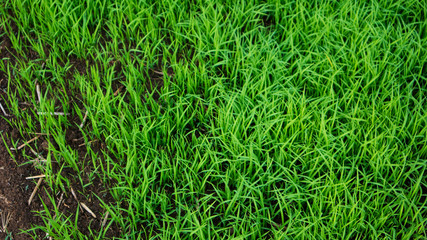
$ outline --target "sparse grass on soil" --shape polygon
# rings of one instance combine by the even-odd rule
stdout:
[[[34,191],[31,210],[38,217],[22,225],[13,224],[21,217],[0,200],[1,214],[9,214],[9,223],[1,235],[12,239],[350,239],[427,239],[427,4],[426,0],[336,1],[261,1],[251,0],[227,1],[167,0],[163,1],[109,0],[70,1],[48,0],[0,0],[0,102],[9,116],[0,111],[3,121],[14,128],[3,128],[2,141],[7,145],[2,162],[15,168],[32,167],[34,175],[46,175],[40,179],[21,180],[28,182],[17,188],[25,206]]]

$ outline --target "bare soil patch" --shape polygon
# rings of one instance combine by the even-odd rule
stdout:
[[[32,204],[28,206],[28,200],[35,186],[34,181],[32,180],[27,180],[26,177],[33,176],[37,174],[35,169],[30,165],[17,166],[16,164],[10,155],[3,141],[0,144],[0,209],[2,217],[0,237],[1,239],[5,239],[10,233],[13,239],[30,239],[29,236],[19,234],[22,229],[29,229],[32,225],[44,223],[40,220],[42,219],[34,215],[33,211],[37,211],[41,210],[40,205],[41,203],[39,199],[35,198]],[[6,144],[10,144],[8,136],[17,137],[17,134],[2,117],[0,120],[0,133],[6,140]]]
[[[30,204],[29,199],[37,184],[38,179],[26,179],[27,177],[36,176],[42,174],[23,155],[21,150],[26,149],[27,154],[31,154],[30,149],[39,149],[41,155],[46,155],[49,147],[48,142],[55,142],[47,136],[42,136],[29,144],[19,151],[12,151],[13,159],[8,149],[12,147],[11,140],[16,141],[20,139],[20,144],[27,142],[35,136],[30,134],[21,135],[18,130],[13,128],[9,122],[19,121],[13,116],[5,116],[1,110],[0,113],[0,153],[0,239],[11,237],[18,240],[23,239],[33,239],[31,236],[22,232],[37,226],[46,226],[39,213],[46,210],[43,205],[45,204],[48,211],[54,214],[53,199],[61,214],[65,216],[74,216],[79,210],[77,229],[85,235],[89,235],[89,225],[93,232],[97,232],[104,228],[107,221],[103,218],[107,212],[102,208],[100,199],[107,204],[115,201],[108,192],[108,187],[98,178],[93,179],[88,177],[93,170],[87,162],[86,156],[86,148],[82,147],[82,134],[76,126],[77,116],[70,116],[70,125],[67,130],[67,143],[78,152],[79,161],[86,164],[83,176],[84,188],[78,178],[76,172],[69,168],[61,169],[62,165],[52,162],[52,167],[56,172],[69,180],[73,189],[66,189],[66,191],[54,191],[42,180]],[[0,60],[6,64],[15,65],[17,58],[28,61],[37,60],[39,56],[30,51],[27,56],[20,56],[13,48],[9,38],[5,33],[4,29],[0,29]],[[7,91],[13,91],[13,82],[5,72],[0,71],[0,102],[8,114],[10,114],[7,104]],[[86,61],[72,57],[68,60],[73,65],[67,77],[71,82],[75,71],[84,74],[87,66]],[[114,224],[109,227],[105,237],[112,238],[119,235],[120,231]],[[29,233],[39,239],[45,238],[47,233],[37,229]],[[98,141],[90,146],[94,152],[101,153],[103,142]],[[73,100],[79,107],[84,108],[77,95]],[[95,216],[84,209],[83,205],[90,209]],[[12,23],[12,29],[17,32],[16,25]],[[41,58],[40,64],[44,63]],[[71,93],[71,89],[66,91]],[[49,195],[53,197],[52,201]]]

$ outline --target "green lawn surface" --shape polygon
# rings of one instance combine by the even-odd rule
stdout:
[[[7,98],[1,102],[15,118],[9,122],[24,136],[31,131],[46,134],[35,142],[38,147],[43,139],[47,141],[46,162],[37,166],[53,195],[62,192],[70,195],[70,182],[79,183],[82,191],[98,180],[114,200],[106,202],[100,194],[101,206],[109,216],[102,228],[92,225],[78,226],[79,215],[87,213],[81,207],[72,215],[63,214],[54,206],[39,212],[45,223],[27,232],[37,240],[36,229],[42,230],[54,239],[105,239],[109,228],[116,227],[115,239],[412,239],[427,239],[427,4],[425,0],[337,1],[175,0],[156,1],[140,0],[88,0],[71,1],[49,0],[0,0],[0,34],[10,39],[14,58],[0,60],[0,69],[7,77]],[[68,135],[71,129],[81,133],[83,146],[73,147]],[[62,171],[73,171],[75,180],[64,177]],[[29,162],[33,158],[29,149],[23,152]],[[33,105],[23,112],[21,102]],[[16,148],[23,140],[13,142]],[[96,141],[102,146],[94,150]]]

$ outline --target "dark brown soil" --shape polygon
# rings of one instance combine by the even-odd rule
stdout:
[[[88,225],[95,232],[100,230],[105,212],[97,196],[101,198],[105,203],[110,203],[114,201],[110,194],[106,191],[103,183],[98,178],[90,179],[86,177],[91,171],[90,167],[83,171],[89,173],[83,175],[83,181],[86,185],[89,181],[93,183],[85,188],[83,188],[76,178],[76,173],[70,169],[64,169],[61,175],[69,179],[71,183],[71,187],[64,192],[60,191],[55,194],[43,181],[30,205],[28,205],[28,201],[36,185],[37,180],[27,180],[26,177],[34,176],[42,174],[30,164],[17,166],[25,162],[19,151],[15,153],[15,161],[10,155],[7,148],[11,146],[9,138],[18,139],[20,134],[11,127],[3,117],[0,120],[0,133],[6,141],[7,147],[2,141],[0,144],[0,213],[7,222],[2,222],[0,217],[0,239],[5,239],[8,235],[13,237],[13,239],[32,239],[30,235],[24,234],[20,234],[23,230],[27,230],[36,225],[44,226],[42,218],[35,213],[44,210],[42,202],[46,205],[49,211],[54,215],[53,206],[48,194],[54,198],[56,206],[58,207],[60,212],[66,216],[74,215],[79,207],[78,230],[84,234],[89,235]],[[113,224],[107,232],[106,237],[111,238],[118,235],[121,231]],[[41,238],[47,235],[39,229],[30,234],[37,235],[37,238]],[[81,203],[84,203],[96,216],[96,218],[82,208]],[[41,140],[39,145],[43,145],[45,141]],[[95,145],[94,148],[98,148],[103,147]],[[74,192],[75,196],[71,193]]]
[[[35,136],[28,134],[21,136],[18,130],[12,127],[9,122],[19,121],[12,116],[7,117],[0,111],[0,160],[0,239],[39,239],[46,238],[46,233],[39,229],[33,227],[46,225],[39,213],[46,210],[43,203],[51,214],[55,214],[52,199],[60,212],[66,217],[71,217],[71,222],[74,222],[76,212],[80,211],[77,222],[77,229],[86,236],[90,234],[88,227],[95,233],[100,231],[104,228],[103,223],[105,212],[98,197],[107,204],[115,202],[108,192],[108,187],[94,173],[90,163],[86,157],[86,148],[81,146],[84,141],[81,132],[75,125],[79,118],[75,115],[70,116],[70,124],[66,135],[67,144],[78,153],[79,161],[85,166],[82,173],[77,173],[70,168],[61,168],[64,166],[57,164],[52,164],[54,174],[67,178],[71,185],[67,189],[59,190],[50,189],[48,183],[42,182],[29,206],[28,201],[39,179],[28,180],[25,178],[42,174],[33,164],[28,164],[28,159],[23,156],[23,150],[30,154],[29,147],[39,150],[41,155],[46,155],[49,148],[49,141],[55,147],[54,141],[46,136],[41,137],[19,151],[12,151],[13,159],[8,150],[11,146],[11,139],[22,144]],[[0,26],[0,58],[6,64],[15,65],[17,58],[27,61],[40,61],[41,65],[44,59],[37,59],[41,57],[33,51],[26,51],[27,56],[21,56],[13,49],[9,38],[4,33]],[[6,106],[7,98],[6,90],[13,91],[13,85],[9,86],[12,81],[6,73],[0,71],[0,102],[7,112],[10,113]],[[73,72],[84,74],[87,66],[94,63],[71,57],[68,59],[72,65],[70,72],[67,76],[72,82]],[[111,238],[120,235],[120,231],[114,223],[109,227],[104,238]],[[105,145],[99,140],[90,146],[93,151],[99,153]],[[73,95],[71,104],[75,104],[84,111],[83,106],[78,96]],[[90,209],[97,217],[94,217],[82,207],[82,203]],[[34,228],[29,235],[21,232]],[[15,24],[11,23],[13,31],[18,31]],[[81,180],[76,177],[80,175]]]
[[[18,233],[20,233],[22,229],[29,229],[34,224],[42,224],[41,218],[34,216],[33,211],[41,210],[39,205],[35,202],[29,206],[27,202],[35,186],[34,181],[24,179],[27,177],[37,175],[37,173],[31,165],[26,165],[18,167],[10,155],[3,141],[0,144],[0,207],[2,218],[7,221],[7,227],[5,222],[1,222],[0,229],[1,227],[0,239],[6,239],[7,233],[12,235],[14,239],[30,239],[29,237]],[[3,118],[0,121],[0,134],[6,139],[6,143],[10,144],[8,137],[18,136]]]
[[[28,200],[35,186],[34,181],[24,179],[27,177],[37,175],[37,171],[30,165],[25,165],[18,167],[17,163],[11,157],[7,148],[10,146],[10,137],[17,139],[19,135],[18,131],[12,129],[5,119],[3,112],[0,112],[0,134],[5,140],[0,142],[0,232],[0,239],[4,239],[8,236],[14,239],[32,239],[27,235],[20,234],[21,229],[29,229],[36,224],[43,224],[42,219],[34,215],[32,211],[42,210],[36,204],[28,205]],[[11,47],[10,39],[3,35],[4,31],[0,26],[0,57],[5,63],[7,62],[14,64],[16,53]],[[7,87],[8,82],[6,74],[0,71],[0,103],[6,108],[4,100],[6,94],[3,92]],[[22,160],[18,156],[17,161]]]

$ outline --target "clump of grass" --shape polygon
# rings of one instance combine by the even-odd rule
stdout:
[[[42,169],[51,188],[65,190],[70,182],[54,172],[49,159],[55,159],[64,168],[72,168],[81,180],[86,165],[107,185],[116,202],[104,205],[123,234],[118,238],[183,239],[235,239],[331,239],[420,239],[425,238],[427,185],[425,175],[427,161],[426,60],[427,62],[426,8],[422,1],[323,2],[309,1],[266,1],[195,1],[115,1],[63,2],[52,0],[40,0],[31,2],[3,1],[2,24],[17,53],[25,57],[24,47],[39,53],[39,59],[17,58],[15,64],[1,64],[0,68],[9,78],[9,111],[20,119],[15,124],[21,132],[39,130],[52,136],[47,165]],[[76,229],[78,214],[53,219],[47,208],[43,216],[47,226],[39,226],[57,238],[83,237]],[[67,144],[66,129],[82,122],[87,110],[86,124],[82,127],[88,162],[78,162],[78,151]],[[19,98],[32,103],[38,111],[49,112],[62,111],[78,117],[79,123],[72,123],[68,116],[36,115],[35,110],[20,111]],[[73,64],[68,58],[86,59],[83,72],[70,72]],[[35,93],[35,79],[46,88],[39,103]],[[106,146],[101,152],[92,150],[91,141],[102,141]],[[88,238],[102,238],[102,233],[94,233]],[[17,23],[18,31],[12,30],[10,21]],[[81,96],[78,100],[69,94]]]

